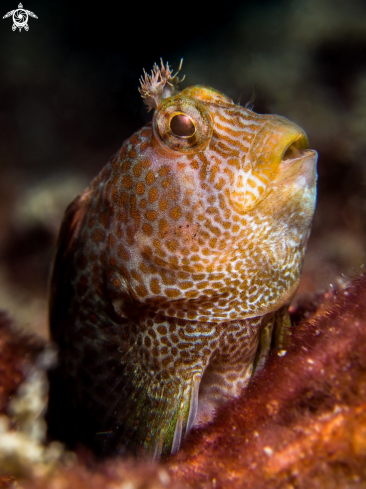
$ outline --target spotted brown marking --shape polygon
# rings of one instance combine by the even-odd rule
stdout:
[[[194,86],[178,92],[177,83],[168,66],[162,66],[143,79],[141,92],[147,104],[155,110],[153,121],[135,133],[122,147],[91,185],[67,210],[59,241],[51,288],[50,316],[52,337],[60,348],[59,373],[65,384],[64,398],[91,421],[85,429],[92,433],[110,433],[94,437],[95,445],[108,454],[126,449],[138,455],[148,452],[154,456],[176,451],[182,438],[194,424],[211,420],[215,409],[246,386],[254,370],[264,365],[271,343],[280,348],[289,324],[287,308],[298,284],[315,203],[316,152],[309,150],[305,131],[281,116],[259,114],[234,104],[230,98],[210,87]],[[76,422],[77,430],[86,421]]]
[[[151,172],[148,172],[145,178],[148,185],[152,185],[155,181],[155,177],[154,172],[150,171]]]

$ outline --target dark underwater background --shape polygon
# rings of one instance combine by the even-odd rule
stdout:
[[[17,7],[17,0],[0,2],[0,308],[7,310],[19,325],[47,334],[47,282],[59,226],[65,208],[77,193],[83,190],[128,136],[151,119],[136,88],[144,67],[148,72],[161,57],[176,69],[184,57],[182,73],[187,75],[183,85],[206,84],[224,92],[243,105],[249,100],[255,86],[257,95],[254,110],[260,113],[275,113],[288,117],[307,131],[311,147],[319,152],[318,204],[296,304],[306,303],[333,287],[342,287],[362,270],[366,252],[366,2],[362,0],[290,0],[237,2],[226,0],[219,9],[208,2],[153,3],[123,2],[101,2],[98,7],[86,2],[50,2],[27,0],[22,5],[37,15],[39,19],[29,18],[29,31],[12,31],[12,18],[2,19],[3,15]]]

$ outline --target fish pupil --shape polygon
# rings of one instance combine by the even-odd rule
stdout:
[[[175,136],[182,137],[190,137],[194,135],[195,131],[195,126],[191,119],[187,116],[183,114],[178,114],[173,116],[170,122],[170,127]]]

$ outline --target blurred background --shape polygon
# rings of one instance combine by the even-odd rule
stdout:
[[[260,113],[276,113],[288,117],[307,131],[311,147],[319,151],[318,203],[297,302],[305,302],[333,287],[340,287],[361,271],[366,255],[366,4],[363,0],[328,0],[224,1],[220,10],[206,2],[184,2],[170,6],[160,2],[150,4],[102,2],[98,8],[84,2],[24,0],[23,7],[35,13],[39,19],[29,18],[29,31],[12,31],[12,18],[1,19],[7,12],[17,8],[17,0],[7,0],[0,3],[0,308],[5,309],[18,325],[47,336],[47,282],[59,226],[65,208],[77,193],[84,189],[126,138],[150,119],[137,90],[142,69],[151,70],[153,63],[161,57],[176,69],[184,57],[183,73],[187,76],[181,87],[197,84],[206,84],[224,92],[244,105],[250,98],[255,85],[257,95],[254,110]]]

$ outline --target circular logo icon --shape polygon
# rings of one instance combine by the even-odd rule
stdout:
[[[14,22],[13,27],[12,27],[14,31],[17,28],[22,29],[20,28],[24,28],[27,30],[28,24],[27,26],[28,19],[28,15],[27,11],[21,8],[20,9],[16,9],[13,14],[13,22]]]

